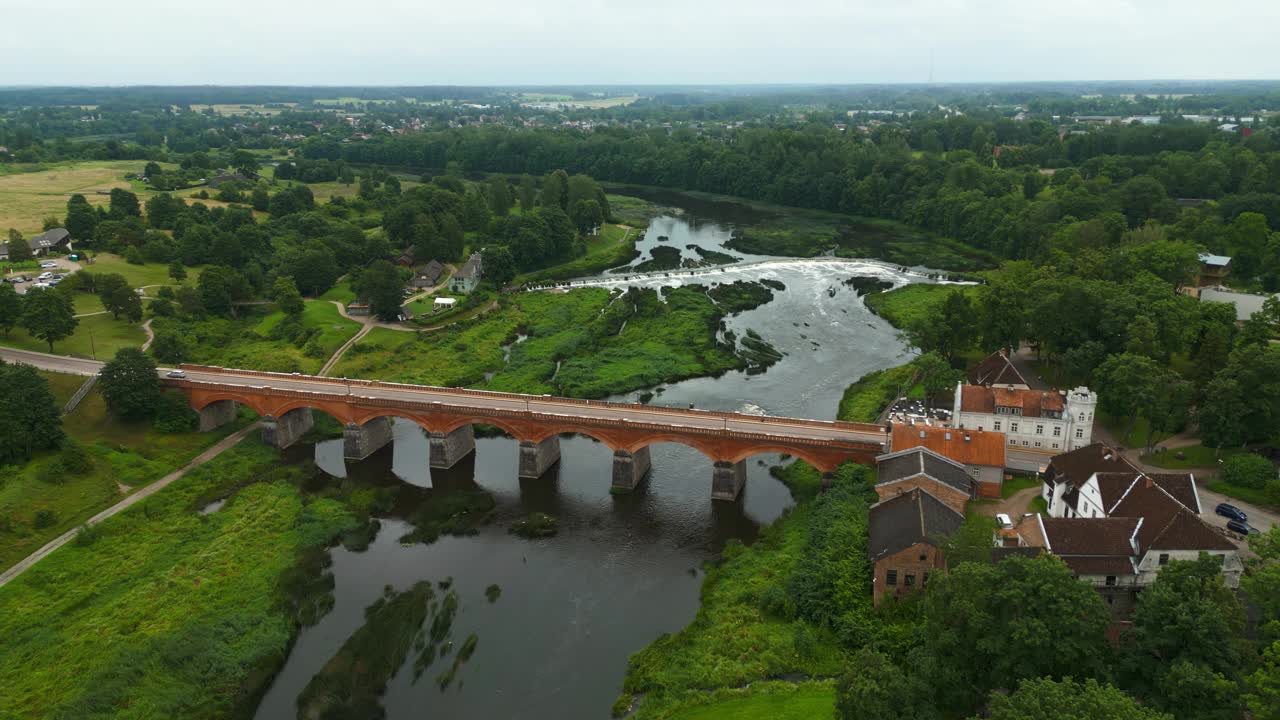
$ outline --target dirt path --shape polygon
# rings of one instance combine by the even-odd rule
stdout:
[[[1007,514],[1015,523],[1025,514],[1029,511],[1032,502],[1039,494],[1041,489],[1038,485],[1020,490],[1009,497],[993,503],[978,503],[973,506],[981,515],[994,518],[996,514],[1001,513]]]
[[[169,474],[90,518],[83,525],[96,525],[153,495],[184,476],[192,470],[206,463],[233,446],[249,434],[260,427],[260,423],[256,422],[223,439],[196,457],[183,467]],[[6,584],[64,545],[74,540],[80,529],[75,528],[59,536],[7,570],[0,574],[0,587]]]
[[[155,335],[151,327],[152,320],[148,319],[142,326],[142,328],[147,337],[147,339],[141,347],[142,352],[147,351],[155,339]]]
[[[368,333],[375,326],[372,324],[364,324],[358,332],[338,349],[318,372],[318,376],[324,376],[328,374],[343,356],[347,350]]]

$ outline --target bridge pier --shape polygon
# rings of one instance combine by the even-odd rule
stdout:
[[[614,453],[611,492],[631,492],[651,470],[650,448],[646,446],[633,452],[618,449]]]
[[[713,464],[712,495],[713,500],[736,501],[746,483],[746,462],[744,460],[736,462],[718,461]]]
[[[203,432],[208,432],[234,420],[237,414],[237,403],[233,400],[221,400],[210,403],[198,411],[198,431]]]
[[[384,416],[371,420],[363,425],[352,423],[346,425],[344,429],[344,458],[351,460],[363,460],[392,441],[393,434],[391,418]]]
[[[296,442],[314,426],[314,420],[311,408],[297,408],[277,417],[267,416],[263,418],[262,431],[263,442],[279,449],[285,449]]]
[[[475,447],[475,439],[473,425],[463,425],[448,433],[429,432],[430,456],[430,467],[434,468],[445,469],[451,468],[461,459],[473,451]]]
[[[534,479],[541,477],[549,468],[560,460],[561,453],[558,435],[553,435],[539,442],[521,441],[519,451],[519,478]]]

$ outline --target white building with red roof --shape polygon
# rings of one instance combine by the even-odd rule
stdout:
[[[1055,455],[1089,445],[1092,441],[1092,430],[1098,397],[1086,387],[1078,387],[1070,391],[1031,389],[1003,386],[984,386],[959,383],[956,389],[951,422],[955,428],[1004,433],[1008,447],[1047,453]]]

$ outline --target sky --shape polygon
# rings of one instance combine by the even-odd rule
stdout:
[[[201,3],[166,0],[0,0],[0,85],[134,85],[138,84],[405,85],[856,83],[1165,79],[1280,79],[1280,52],[1275,52],[1280,0],[750,0],[365,0],[219,0]]]

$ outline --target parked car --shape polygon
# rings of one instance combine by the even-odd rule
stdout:
[[[1235,506],[1228,503],[1221,503],[1215,507],[1216,514],[1226,517],[1230,519],[1237,520],[1243,523],[1247,522],[1248,518],[1247,514]]]
[[[16,283],[25,283],[31,279],[26,276],[17,276],[11,280]]]
[[[32,285],[32,289],[48,289],[54,286],[47,282],[37,282]]]
[[[44,262],[40,263],[40,267],[44,269],[49,269],[58,267],[57,263],[51,262]]]
[[[37,280],[45,280],[51,278],[53,275],[53,273],[46,271],[37,276]]]
[[[166,373],[166,377],[178,379],[182,379],[186,377],[185,371],[178,369],[174,369],[176,370],[171,370]]]
[[[1260,534],[1259,530],[1251,526],[1246,522],[1234,519],[1227,521],[1227,529],[1231,531],[1244,535],[1253,535]]]
[[[997,513],[995,518],[1000,528],[1005,529],[1010,529],[1014,527],[1013,523],[1009,515],[1002,513]]]

